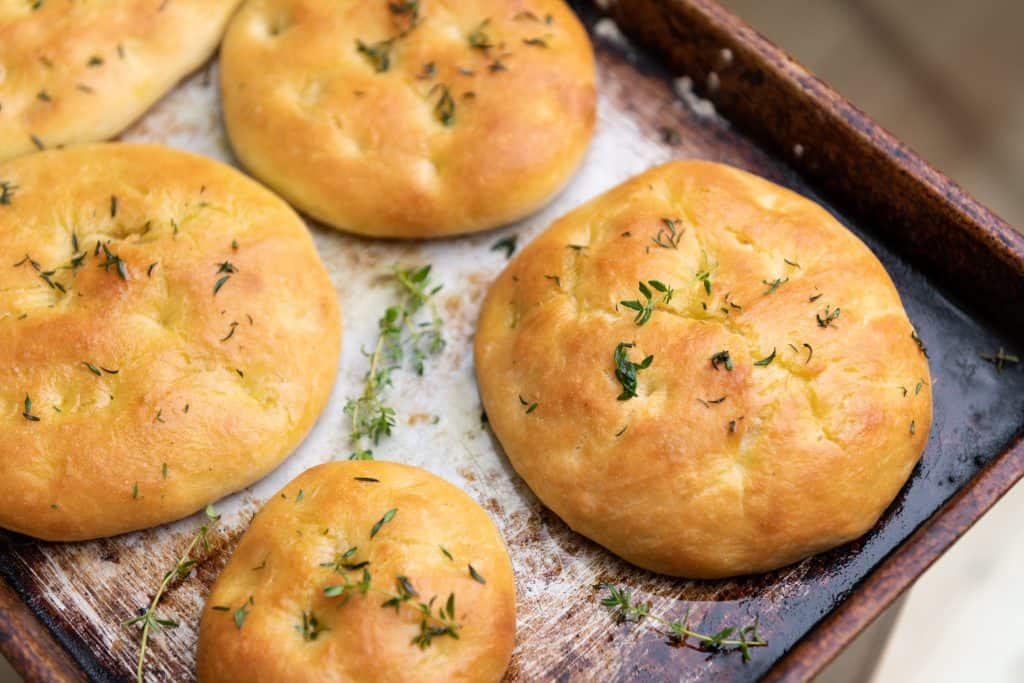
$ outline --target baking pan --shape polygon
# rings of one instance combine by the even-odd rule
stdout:
[[[342,302],[346,333],[339,379],[328,408],[300,449],[268,478],[217,505],[224,518],[207,560],[188,578],[173,587],[160,612],[182,623],[153,637],[146,670],[149,680],[192,681],[198,618],[206,592],[259,503],[307,466],[349,455],[344,399],[356,393],[366,364],[359,347],[369,345],[390,292],[384,275],[393,263],[431,263],[445,288],[441,297],[448,348],[422,378],[398,372],[393,397],[401,422],[393,438],[375,450],[379,456],[425,467],[462,487],[493,515],[509,546],[517,576],[520,630],[508,680],[800,680],[816,673],[1024,474],[1024,374],[1018,366],[999,370],[979,355],[1024,348],[1024,238],[748,27],[710,0],[622,0],[608,7],[576,6],[595,41],[599,75],[599,129],[583,169],[553,204],[524,222],[484,235],[422,243],[372,242],[309,225]],[[655,163],[689,156],[713,159],[751,170],[823,203],[871,247],[888,269],[931,357],[935,418],[926,452],[910,481],[874,530],[854,543],[768,574],[723,581],[678,581],[637,570],[575,534],[541,506],[513,471],[481,419],[470,350],[475,322],[485,289],[507,261],[491,244],[514,233],[523,245],[565,211]],[[128,681],[134,670],[138,633],[121,625],[141,608],[200,522],[194,518],[160,528],[88,543],[48,544],[8,533],[0,545],[0,649],[29,680]],[[124,136],[125,140],[161,141],[233,162],[220,122],[215,61],[183,83]],[[692,624],[706,631],[758,619],[767,647],[753,649],[748,663],[736,652],[709,652],[672,644],[651,624],[616,624],[600,606],[599,582],[623,584],[663,615],[679,618],[689,607]]]

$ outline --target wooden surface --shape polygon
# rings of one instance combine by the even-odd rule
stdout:
[[[767,673],[786,679],[799,679],[815,671],[905,587],[1024,470],[1019,449],[1001,455],[1020,433],[1024,405],[1024,372],[997,373],[976,356],[1021,339],[1020,323],[993,314],[1022,301],[1024,261],[1020,237],[721,9],[704,1],[625,0],[611,9],[624,27],[663,56],[655,59],[626,42],[614,24],[585,7],[580,10],[596,39],[601,92],[599,132],[581,174],[555,203],[535,217],[491,234],[425,244],[368,242],[311,225],[318,247],[333,276],[345,314],[346,344],[334,398],[315,430],[295,455],[264,482],[219,504],[225,523],[209,561],[171,592],[161,612],[183,626],[156,634],[148,668],[152,680],[191,681],[197,618],[206,591],[251,514],[276,488],[311,464],[348,456],[343,397],[353,394],[366,365],[358,349],[371,341],[387,290],[378,276],[394,262],[432,262],[445,287],[448,351],[423,380],[399,373],[394,394],[401,422],[395,437],[377,451],[380,456],[423,466],[458,484],[492,513],[509,545],[517,575],[520,609],[518,642],[509,680],[753,680]],[[763,576],[709,583],[667,579],[632,568],[576,535],[542,507],[511,470],[495,440],[479,424],[479,408],[469,348],[476,316],[486,285],[506,263],[489,245],[511,233],[523,244],[561,213],[648,166],[675,157],[705,157],[736,164],[820,200],[815,188],[822,188],[838,216],[868,243],[889,270],[931,354],[936,417],[924,460],[878,527],[853,544]],[[138,634],[120,626],[147,598],[199,522],[187,519],[179,524],[91,543],[56,545],[8,535],[0,555],[0,571],[94,680],[124,680],[130,675]],[[613,624],[599,605],[594,583],[620,582],[666,616],[678,617],[691,606],[694,624],[708,630],[758,617],[770,647],[755,650],[749,664],[736,655],[669,646],[655,628]],[[231,161],[217,110],[215,64],[187,81],[124,137],[161,141]],[[682,70],[699,86],[717,82],[717,109],[672,85]],[[18,633],[10,646],[16,660],[34,641]],[[680,132],[678,145],[661,138],[665,126]],[[936,525],[920,526],[952,498]],[[437,425],[412,417],[437,413],[443,417]],[[48,678],[26,668],[29,681]],[[994,462],[975,486],[967,483]]]
[[[27,681],[38,681],[42,683],[77,683],[87,680],[82,671],[22,600],[4,581],[0,580],[0,655],[4,656],[20,676]]]

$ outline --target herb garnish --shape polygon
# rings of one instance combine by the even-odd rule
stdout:
[[[663,143],[673,146],[680,144],[681,140],[681,136],[679,130],[673,127],[664,126],[659,129],[659,134]]]
[[[806,362],[805,360],[805,365],[810,363],[813,353],[813,347],[807,343],[801,344],[808,349],[808,356]]]
[[[525,407],[526,414],[529,414],[536,410],[539,404],[536,402],[530,402],[525,399],[522,395],[519,395],[519,401],[521,405]]]
[[[677,219],[662,218],[663,227],[661,227],[656,235],[652,240],[658,246],[664,248],[677,250],[679,242],[685,232],[685,228],[676,228],[681,221]]]
[[[482,575],[470,564],[466,566],[468,566],[469,575],[476,581],[481,584],[486,584],[486,581]]]
[[[0,181],[0,205],[10,205],[13,197],[18,187],[9,181]]]
[[[175,620],[159,618],[156,612],[159,603],[172,581],[185,578],[203,557],[193,557],[193,553],[200,544],[205,554],[209,552],[209,534],[220,518],[211,505],[204,510],[208,520],[199,530],[173,568],[165,574],[149,606],[139,615],[125,622],[124,626],[142,625],[142,636],[136,673],[136,683],[143,683],[144,664],[148,640],[151,631],[157,631],[163,627],[175,628],[179,625]],[[236,624],[238,619],[236,614]]]
[[[770,282],[766,280],[761,281],[770,288],[763,292],[763,295],[767,295],[773,293],[780,286],[788,282],[790,278],[787,277],[783,278],[777,278]]]
[[[302,621],[301,625],[296,625],[295,629],[302,635],[304,640],[308,642],[316,640],[320,634],[331,629],[320,623],[312,611],[308,612],[302,611]]]
[[[532,38],[527,38],[522,41],[525,45],[546,48],[549,46],[545,38],[541,37],[534,37]]]
[[[117,216],[118,206],[118,199],[115,195],[111,195],[110,200],[110,214],[113,219]]]
[[[727,371],[733,371],[733,364],[728,350],[723,350],[718,352],[717,352],[710,357],[710,361],[713,369],[718,370],[720,365],[723,365]]]
[[[1001,346],[994,355],[986,354],[979,354],[982,359],[993,364],[999,373],[1007,365],[1016,365],[1020,364],[1020,357],[1015,354],[1005,352]]]
[[[929,358],[929,355],[923,341],[919,336],[916,331],[912,329],[911,337],[914,341],[918,347],[921,353],[927,358]]]
[[[233,618],[236,628],[240,630],[243,626],[249,610],[254,604],[253,596],[250,595],[249,599],[233,612]],[[230,608],[226,608],[228,611]]]
[[[468,36],[468,42],[471,48],[485,50],[485,51],[493,47],[486,33],[486,29],[490,22],[489,17],[477,25]]]
[[[841,309],[837,307],[833,310],[830,305],[826,305],[824,312],[824,316],[820,313],[816,314],[816,318],[817,322],[820,327],[829,327],[840,315]]]
[[[450,126],[454,124],[455,120],[455,102],[447,85],[439,83],[433,86],[428,93],[428,97],[432,95],[435,90],[439,90],[441,94],[434,108],[434,112],[435,118],[445,126]]]
[[[754,362],[753,365],[762,367],[770,365],[776,356],[776,350],[774,347],[770,355],[760,360]]]
[[[712,289],[712,284],[710,278],[712,269],[708,268],[697,273],[696,278],[697,280],[702,282],[706,294],[710,296]]]
[[[232,275],[238,272],[238,268],[228,261],[225,261],[217,264],[218,267],[217,274],[225,273],[217,279],[213,288],[213,295],[215,296]]]
[[[397,512],[397,508],[392,508],[385,513],[382,518],[375,523],[371,529],[370,538],[374,538],[377,533],[381,530],[382,526],[392,520]]]
[[[490,247],[490,251],[497,251],[504,250],[506,258],[508,260],[515,251],[517,244],[517,235],[513,234],[505,237],[497,241]]]
[[[26,420],[34,422],[40,421],[39,417],[32,414],[32,407],[33,403],[29,395],[26,393],[23,405],[23,410],[22,415]]]
[[[637,396],[637,372],[649,367],[653,360],[653,355],[648,355],[639,364],[628,360],[628,350],[634,347],[634,343],[619,342],[614,352],[613,359],[615,367],[615,376],[622,386],[623,390],[616,400],[624,401]]]
[[[410,640],[422,650],[431,644],[434,637],[447,636],[457,639],[460,626],[455,623],[455,593],[450,593],[444,605],[434,611],[435,596],[428,601],[412,605],[410,601],[419,595],[408,577],[401,575],[396,577],[397,594],[373,586],[371,573],[365,567],[362,572],[362,580],[353,583],[346,574],[344,584],[327,586],[323,590],[325,597],[341,597],[341,604],[345,604],[355,590],[365,596],[370,590],[388,597],[380,606],[385,609],[393,607],[397,613],[404,604],[422,614],[419,633]]]
[[[101,244],[97,242],[97,252],[101,248],[105,257],[104,263],[99,264],[107,273],[112,266],[122,280],[128,280],[128,272],[125,262],[117,255],[112,252],[106,244]]]
[[[633,320],[637,326],[641,326],[649,320],[653,313],[656,305],[670,303],[675,292],[673,288],[657,280],[648,280],[650,288],[641,281],[638,285],[639,290],[644,299],[643,303],[639,299],[619,301],[621,305],[637,312]],[[651,287],[660,293],[661,297],[656,299],[651,291]]]
[[[758,618],[751,624],[739,628],[727,627],[713,634],[705,634],[691,629],[689,623],[690,613],[689,608],[682,621],[672,621],[651,613],[651,603],[633,602],[629,592],[612,584],[602,583],[597,587],[608,591],[608,595],[601,599],[601,605],[609,609],[618,623],[638,623],[645,618],[652,619],[668,629],[666,634],[671,641],[678,644],[685,644],[690,637],[696,640],[700,649],[713,652],[726,648],[732,648],[740,651],[744,662],[751,660],[750,647],[765,647],[768,643],[757,634]]]
[[[238,321],[233,321],[229,326],[229,331],[226,336],[220,339],[221,342],[224,342],[230,339],[234,336],[236,329],[239,325]]]
[[[356,46],[359,53],[364,55],[377,73],[385,72],[389,69],[390,63],[390,51],[395,38],[391,38],[371,44],[367,44],[360,40],[356,40]]]
[[[397,14],[410,14],[411,25],[414,26],[418,23],[419,17],[419,0],[406,0],[403,2],[389,2],[388,7],[391,12]]]
[[[421,376],[424,371],[424,362],[428,357],[439,354],[446,346],[440,332],[442,322],[433,299],[443,286],[430,281],[431,265],[415,268],[403,268],[396,265],[392,270],[398,289],[400,304],[387,308],[378,322],[379,336],[373,352],[368,354],[370,365],[364,379],[364,388],[360,397],[348,399],[343,411],[351,417],[352,427],[349,441],[358,444],[365,438],[376,444],[384,437],[390,435],[395,422],[395,410],[383,402],[381,396],[385,388],[392,384],[391,373],[402,366],[407,348],[414,370]],[[423,309],[429,309],[431,316],[429,321],[416,322],[416,316]],[[358,452],[367,456],[359,459],[372,459],[371,451],[361,448]]]

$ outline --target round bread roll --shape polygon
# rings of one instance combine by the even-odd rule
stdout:
[[[0,243],[6,261],[0,265],[0,405],[6,425],[0,451],[0,526],[48,540],[75,540],[106,536],[176,520],[263,477],[297,446],[327,402],[340,350],[340,317],[334,291],[301,219],[280,199],[230,167],[206,158],[159,146],[98,144],[27,155],[0,165]]]
[[[44,147],[103,140],[118,135],[185,76],[213,54],[229,18],[241,0],[119,0],[108,2],[11,0],[0,4],[0,161]]]
[[[233,682],[317,681],[325,683],[425,681],[498,682],[506,670],[515,641],[515,589],[511,562],[497,529],[485,511],[457,487],[419,468],[389,462],[347,461],[321,465],[306,471],[269,500],[256,517],[213,587],[202,616],[197,659],[198,678],[202,683]]]
[[[890,278],[870,250],[817,204],[767,181],[728,166],[698,161],[677,161],[639,175],[558,220],[510,263],[486,296],[476,339],[477,375],[488,419],[512,464],[541,500],[574,529],[636,565],[659,573],[698,578],[715,578],[773,569],[856,538],[873,525],[907,479],[925,446],[932,417],[928,364]]]
[[[533,0],[510,3],[497,0],[374,2],[303,0],[249,0],[230,24],[221,52],[223,114],[236,155],[247,168],[308,215],[340,229],[371,236],[421,238],[484,230],[521,218],[543,205],[568,179],[581,160],[593,132],[596,99],[593,54],[586,32],[563,0]]]

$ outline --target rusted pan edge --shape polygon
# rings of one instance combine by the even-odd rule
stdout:
[[[992,323],[1017,338],[1024,336],[1024,316],[1006,315],[1024,302],[1024,236],[988,209],[748,25],[712,0],[614,0],[608,11],[626,34],[646,46],[676,71],[691,76],[696,92],[709,98],[726,119],[789,164],[841,209],[871,228],[973,310],[979,308]]]
[[[825,618],[769,671],[765,681],[803,681],[811,678],[833,659],[888,606],[895,600],[989,509],[1024,476],[1024,437],[1018,437],[1011,447],[991,462],[876,568],[851,594],[848,598]]]
[[[16,672],[26,681],[45,683],[76,683],[87,681],[84,673],[70,658],[62,646],[57,643],[46,628],[16,593],[0,577],[0,653],[9,661]]]

